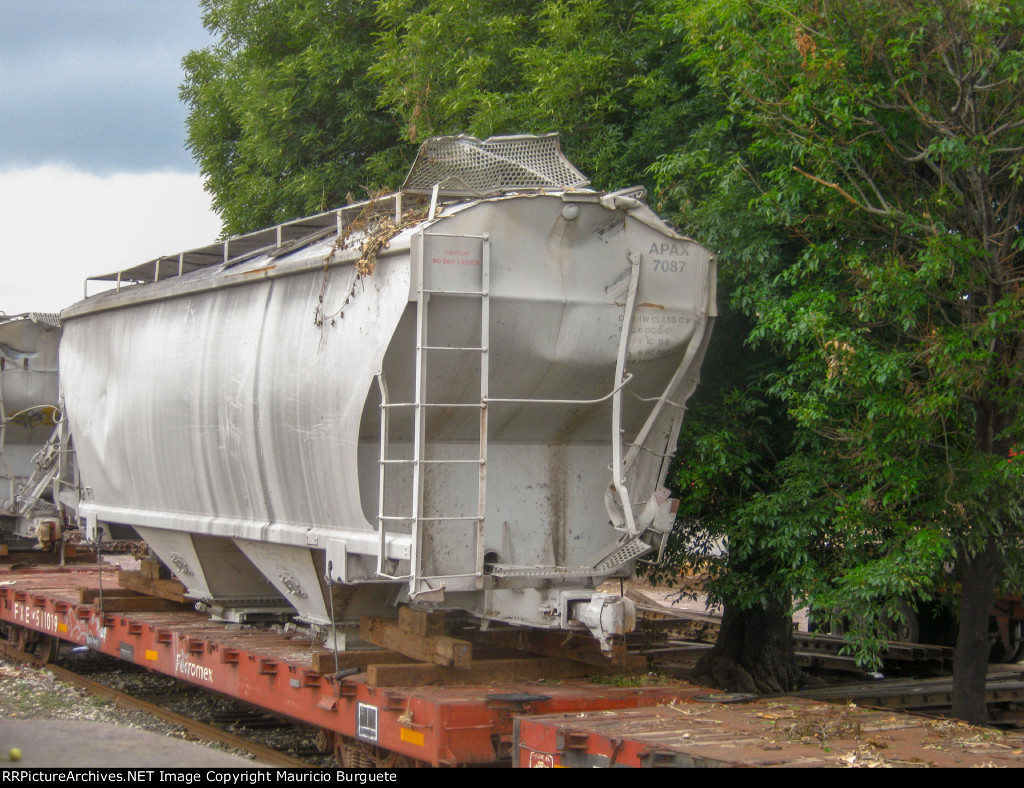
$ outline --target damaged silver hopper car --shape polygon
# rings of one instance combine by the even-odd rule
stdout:
[[[58,349],[61,323],[57,314],[28,313],[17,315],[0,315],[0,543],[20,547],[49,548],[61,538],[63,519],[58,511],[57,476],[61,465],[58,398]]]
[[[643,204],[641,190],[598,194],[561,154],[555,137],[437,138],[425,144],[401,192],[111,274],[117,288],[82,301],[62,314],[61,380],[84,489],[79,513],[93,539],[112,524],[132,526],[200,601],[221,618],[244,621],[289,610],[312,626],[342,628],[364,615],[395,615],[395,605],[412,602],[521,626],[590,630],[604,643],[633,627],[633,604],[595,589],[604,579],[631,574],[637,558],[660,549],[672,525],[672,504],[663,485],[686,399],[694,388],[714,312],[714,262],[708,250],[672,231]]]

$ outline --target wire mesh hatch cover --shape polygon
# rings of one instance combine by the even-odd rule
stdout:
[[[431,138],[422,145],[402,188],[404,192],[429,194],[437,184],[441,194],[456,196],[483,196],[502,192],[544,189],[569,190],[586,186],[590,181],[568,161],[561,151],[557,134],[490,137],[482,141],[474,137],[463,135]]]

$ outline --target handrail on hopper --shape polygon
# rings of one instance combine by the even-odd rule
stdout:
[[[622,509],[622,514],[628,534],[635,537],[639,532],[633,515],[628,492],[623,477],[624,465],[622,457],[621,430],[622,418],[621,387],[614,393],[612,411],[612,485],[618,494]],[[625,365],[628,348],[628,339],[631,332],[632,320],[639,281],[640,263],[640,256],[629,253],[630,276],[616,361],[616,378],[622,378],[625,374]],[[613,519],[616,513],[606,507]]]
[[[481,408],[490,403],[517,404],[585,405],[599,404],[610,399],[626,386],[633,378],[633,373],[625,373],[624,379],[607,394],[599,398],[582,400],[568,399],[514,398],[498,398],[486,397],[480,404],[474,403],[389,403],[379,406],[385,408],[412,407],[418,405],[425,407],[452,408],[459,407],[466,407]],[[443,349],[473,350],[477,348],[426,348],[433,350]]]
[[[464,135],[435,137],[425,141],[399,191],[352,204],[171,255],[163,255],[144,263],[85,279],[84,297],[89,298],[88,282],[113,282],[118,292],[122,285],[151,283],[220,265],[231,265],[261,254],[274,255],[295,250],[335,230],[341,238],[346,221],[358,217],[374,204],[392,202],[394,206],[395,223],[400,225],[405,211],[404,197],[423,205],[425,196],[430,199],[431,220],[440,196],[450,199],[490,196],[504,192],[573,191],[586,188],[591,182],[566,159],[560,148],[557,134],[497,136],[482,140]]]
[[[555,399],[523,398],[488,398],[485,402],[492,403],[541,404],[548,404],[559,405],[563,404],[576,405],[588,405],[597,404],[609,400],[621,391],[633,378],[632,373],[625,373],[623,380],[607,394],[600,398],[587,400]]]
[[[403,198],[414,196],[396,192],[276,225],[249,233],[230,237],[221,241],[170,255],[164,255],[141,264],[106,274],[91,276],[86,279],[84,297],[89,298],[88,287],[89,282],[113,282],[118,291],[122,285],[153,283],[212,267],[235,265],[257,256],[265,254],[271,258],[295,251],[333,233],[342,236],[346,225],[377,204],[393,203],[396,224],[400,224],[406,208]],[[417,198],[413,198],[416,203],[422,202]]]

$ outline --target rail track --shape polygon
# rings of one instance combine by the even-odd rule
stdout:
[[[714,643],[721,625],[721,618],[715,614],[676,610],[656,605],[640,603],[636,606],[640,617],[643,645],[638,649],[660,667],[671,667],[679,657],[683,664],[703,647],[709,647]],[[844,671],[856,674],[865,673],[852,657],[845,656],[841,652],[847,644],[844,638],[815,633],[794,632],[794,647],[800,668]],[[882,655],[884,671],[898,671],[942,672],[951,669],[953,649],[949,647],[891,641],[886,645]]]
[[[840,653],[846,644],[843,638],[795,631],[794,644],[798,665],[806,670],[846,674],[849,680],[836,680],[834,674],[826,685],[791,693],[790,696],[837,703],[846,703],[939,716],[950,715],[952,703],[952,647],[889,641],[882,656],[883,664],[880,673],[866,673],[853,659]],[[720,626],[720,617],[640,603],[638,607],[649,642],[640,649],[658,669],[670,674],[685,674],[704,651],[712,646]],[[986,698],[989,711],[989,725],[1024,728],[1024,673],[1005,665],[992,665],[987,679]]]
[[[139,711],[181,728],[190,737],[207,742],[213,742],[251,754],[255,765],[297,768],[313,768],[330,764],[330,757],[320,752],[308,730],[289,721],[221,698],[216,708],[201,702],[190,704],[199,710],[195,716],[168,708],[168,699],[173,696],[179,705],[189,705],[189,699],[207,697],[214,694],[95,653],[75,670],[53,662],[57,655],[54,643],[40,644],[36,654],[20,648],[16,632],[13,642],[9,631],[7,640],[0,642],[0,654],[13,661],[46,669],[61,681],[116,704],[120,708]],[[124,684],[125,674],[139,673],[146,674],[145,689],[137,694],[111,684]],[[275,732],[275,737],[297,752],[293,754],[258,742],[256,737],[265,736],[269,730]]]
[[[952,676],[881,680],[868,683],[856,683],[827,686],[790,693],[793,696],[836,703],[855,703],[861,706],[885,708],[937,716],[949,716],[952,703]],[[989,673],[986,684],[986,697],[990,726],[1024,728],[1024,678],[1020,672],[996,669]]]
[[[102,694],[120,706],[137,708],[179,726],[197,738],[216,741],[250,752],[259,763],[276,766],[324,767],[340,763],[354,767],[364,755],[365,743],[354,740],[350,734],[311,721],[301,727],[305,743],[280,746],[255,738],[271,732],[274,740],[290,723],[238,700],[175,679],[161,671],[127,660],[123,650],[114,653],[78,639],[76,645],[8,620],[4,621],[7,637],[2,650],[23,661],[47,665],[58,677]],[[842,639],[796,633],[797,655],[803,667],[837,673],[856,678],[857,683],[832,684],[805,692],[806,699],[938,713],[948,704],[949,677],[880,682],[867,680],[850,659],[839,653],[844,644]],[[8,591],[23,618],[37,609],[40,622],[53,605],[52,620],[74,623],[86,615],[92,620],[98,615],[104,626],[119,627],[126,641],[132,638],[131,625],[139,632],[147,627],[181,627],[187,634],[188,613],[95,613],[87,573],[64,575],[29,570],[11,575],[24,585],[20,598]],[[714,616],[643,606],[644,626],[628,639],[629,657],[667,673],[685,679],[689,667],[714,640],[720,622]],[[209,636],[209,644],[225,653],[226,664],[248,664],[254,660],[237,658],[243,648],[260,662],[260,677],[289,670],[280,637],[268,632],[278,652],[261,645],[242,644],[239,633],[223,633],[217,637]],[[1020,726],[1024,708],[1024,684],[1020,676],[1002,668],[989,688],[993,724]],[[949,658],[949,649],[891,643],[887,653],[887,675],[908,675],[911,671],[942,670]],[[430,687],[420,690],[384,689],[379,715],[400,711],[411,717],[412,704],[427,704],[422,695],[438,695],[441,704],[458,701],[461,690]],[[188,693],[217,699],[222,705],[201,716],[172,703]],[[296,657],[296,673],[290,687],[317,679],[325,669],[311,664],[308,655]],[[505,747],[511,746],[511,733],[491,722],[492,698],[482,702],[480,727],[491,726]],[[209,650],[207,643],[190,634],[179,643],[191,653],[200,645]],[[165,646],[163,640],[145,641],[147,658]],[[103,673],[135,675],[137,680],[110,682]],[[346,684],[336,697],[346,698],[345,692],[361,692],[363,683]],[[415,717],[419,727],[411,731],[432,730],[430,718]],[[417,705],[415,714],[442,715],[432,707]],[[375,697],[360,695],[356,701],[368,708]],[[162,689],[141,681],[146,677],[165,683]],[[381,765],[382,750],[364,765]],[[418,684],[374,684],[385,687],[412,687]],[[138,601],[109,597],[108,604]],[[349,745],[360,748],[358,752],[343,749]],[[329,732],[318,737],[320,727]],[[523,714],[539,713],[522,709]]]

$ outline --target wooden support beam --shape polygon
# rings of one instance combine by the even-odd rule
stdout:
[[[192,603],[182,603],[156,597],[138,597],[111,600],[104,600],[104,612],[153,612],[176,611],[190,608]]]
[[[333,674],[336,670],[347,670],[353,668],[358,668],[362,671],[366,670],[368,666],[379,663],[392,664],[404,664],[416,661],[394,650],[373,650],[347,651],[337,653],[337,664],[335,660],[335,653],[329,650],[319,651],[312,654],[311,663],[311,670],[321,674]]]
[[[142,596],[123,597],[119,596],[110,596],[104,591],[102,605],[103,613],[140,612],[154,612],[175,611],[187,609],[187,605],[156,597]],[[92,604],[100,605],[98,597]]]
[[[152,580],[165,580],[170,579],[171,574],[168,568],[158,560],[154,558],[145,558],[140,561],[140,568],[139,572],[145,577]]]
[[[148,595],[135,590],[115,586],[102,589],[102,604],[104,612],[156,612],[180,610],[189,603],[181,597],[177,600]],[[78,588],[79,603],[84,604],[99,605],[101,594],[99,588]]]
[[[113,586],[102,589],[102,595],[105,601],[114,599],[129,598],[143,598],[138,592],[131,590],[127,590],[116,586]],[[82,604],[92,604],[101,596],[101,592],[99,588],[78,587],[78,601]]]
[[[404,630],[416,635],[424,637],[441,636],[445,635],[445,612],[420,610],[407,606],[402,606],[399,610],[399,626]]]
[[[512,631],[501,631],[481,632],[479,641],[514,648],[527,652],[541,655],[568,659],[601,668],[624,669],[629,663],[625,642],[616,643],[610,653],[602,652],[598,641],[587,632],[552,631],[520,629]]]
[[[417,635],[404,629],[395,621],[377,617],[362,617],[360,624],[360,638],[379,647],[396,651],[415,660],[432,664],[459,669],[468,669],[472,662],[472,644],[467,641],[459,640],[442,635],[430,636]]]
[[[87,546],[79,544],[65,544],[64,549],[64,556],[65,560],[80,561],[96,561],[96,556],[95,550]]]
[[[376,649],[372,650],[358,650],[338,652],[337,669],[341,671],[356,667],[365,672],[371,665],[382,664],[397,665],[414,663],[421,664],[416,660],[392,650]],[[524,655],[518,649],[474,645],[474,659],[507,659],[514,658],[521,659]],[[311,670],[321,674],[333,674],[335,670],[334,653],[325,649],[311,654]]]
[[[389,665],[385,664],[370,665],[367,670],[367,681],[371,686],[384,687],[460,684],[585,677],[597,673],[613,673],[618,671],[604,670],[578,662],[559,658],[528,657],[522,658],[487,660],[476,660],[468,670],[456,670],[436,665],[418,664]],[[639,672],[646,670],[646,659],[632,657],[633,668],[639,668]]]
[[[185,597],[186,590],[183,584],[175,580],[165,579],[153,579],[143,572],[123,570],[118,573],[118,585],[122,588],[174,602],[185,603],[190,602]]]

